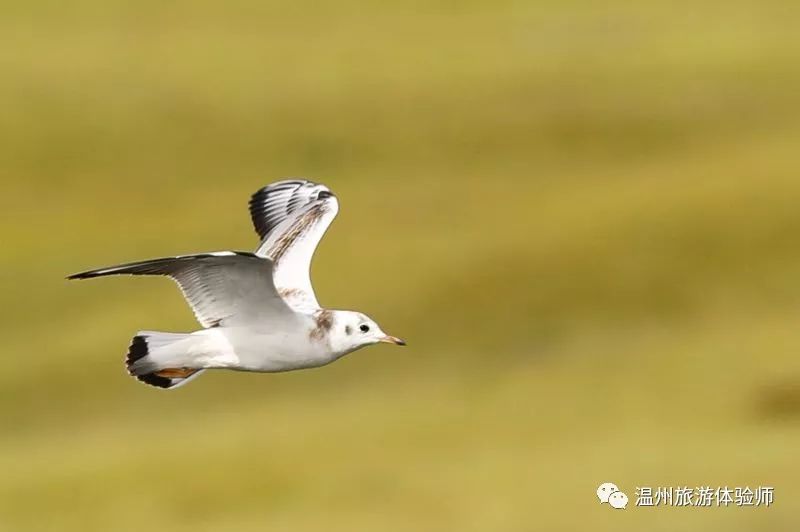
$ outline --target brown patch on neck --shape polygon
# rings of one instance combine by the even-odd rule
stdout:
[[[333,312],[329,310],[323,309],[315,313],[314,318],[316,326],[311,331],[309,335],[310,339],[319,341],[325,338],[326,334],[330,331],[333,325]]]

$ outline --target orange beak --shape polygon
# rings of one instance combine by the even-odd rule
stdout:
[[[390,336],[386,336],[379,341],[383,343],[388,343],[401,346],[405,346],[406,342],[396,337]]]

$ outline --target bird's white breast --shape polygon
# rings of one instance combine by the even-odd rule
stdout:
[[[248,371],[269,372],[278,372],[320,366],[331,362],[338,357],[331,349],[326,337],[315,334],[317,326],[313,319],[304,317],[296,327],[258,330],[247,328],[219,328],[219,332],[226,336],[236,360],[229,368]]]

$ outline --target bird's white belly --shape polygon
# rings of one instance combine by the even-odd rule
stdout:
[[[239,331],[232,329],[223,330],[232,348],[232,364],[226,366],[232,369],[247,371],[268,372],[279,372],[321,366],[331,362],[337,358],[332,352],[325,341],[310,338],[309,333],[305,331],[299,331],[295,333],[275,333],[269,332],[255,333],[251,330]]]

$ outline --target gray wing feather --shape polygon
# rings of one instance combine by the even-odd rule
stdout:
[[[272,321],[290,319],[295,315],[279,295],[273,283],[273,265],[271,260],[248,253],[231,252],[212,253],[164,258],[126,264],[74,274],[68,279],[84,279],[102,276],[123,274],[136,275],[164,275],[174,280],[179,286],[196,317],[203,327],[246,325],[268,320]]]

